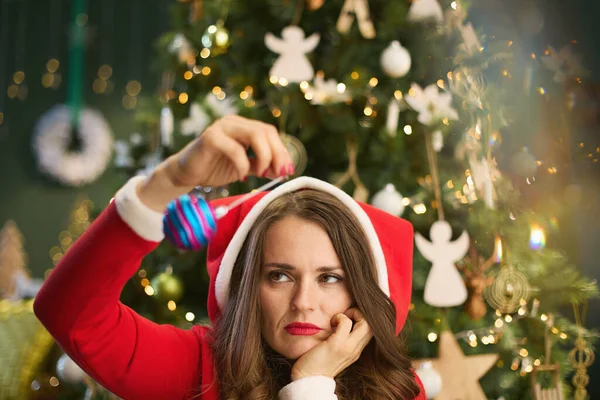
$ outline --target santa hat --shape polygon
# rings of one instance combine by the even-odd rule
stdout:
[[[245,240],[252,226],[269,203],[284,194],[304,189],[312,189],[327,193],[340,200],[358,220],[366,235],[376,263],[378,281],[380,289],[392,300],[396,307],[396,333],[400,332],[406,320],[411,296],[412,280],[413,226],[407,221],[384,212],[369,205],[357,202],[342,190],[326,182],[310,177],[300,177],[289,181],[268,192],[259,193],[241,205],[230,210],[227,215],[218,220],[216,234],[209,244],[208,248],[207,265],[210,282],[208,301],[208,313],[212,321],[218,318],[227,303],[231,277],[234,264]],[[229,204],[237,197],[229,197],[211,202],[213,207]]]

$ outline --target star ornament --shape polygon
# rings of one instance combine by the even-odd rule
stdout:
[[[494,365],[498,359],[498,354],[465,355],[456,339],[451,331],[445,331],[440,334],[439,345],[439,358],[431,360],[417,360],[413,361],[413,366],[416,370],[420,364],[425,361],[431,361],[435,370],[439,373],[442,379],[442,389],[439,395],[435,397],[435,400],[486,400],[487,398],[478,380],[485,375]]]

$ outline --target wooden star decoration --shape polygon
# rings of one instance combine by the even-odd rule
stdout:
[[[453,333],[447,330],[442,332],[439,337],[439,358],[431,360],[415,360],[412,365],[416,370],[420,364],[425,361],[431,361],[434,369],[439,373],[442,379],[442,389],[439,395],[435,397],[435,400],[486,400],[487,398],[478,380],[485,375],[494,365],[498,359],[498,354],[465,355],[462,350]]]

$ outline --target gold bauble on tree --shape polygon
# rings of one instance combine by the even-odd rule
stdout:
[[[294,176],[302,175],[306,168],[307,164],[307,152],[305,147],[301,141],[297,137],[284,133],[280,133],[280,137],[283,143],[291,157],[294,165],[295,172]]]
[[[220,19],[216,24],[210,25],[203,34],[201,39],[202,45],[206,48],[210,49],[212,55],[217,55],[225,53],[231,44],[230,35],[228,30],[224,26],[224,22]]]
[[[183,285],[177,277],[168,272],[163,272],[156,276],[151,281],[151,286],[154,290],[154,297],[161,302],[176,301],[180,300],[183,294]]]

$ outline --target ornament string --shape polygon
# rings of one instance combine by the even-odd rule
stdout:
[[[438,172],[437,160],[435,152],[432,143],[431,134],[429,131],[425,133],[425,140],[427,156],[431,174],[433,182],[433,187],[436,204],[437,211],[439,220],[444,220],[445,218],[443,208],[440,183]]]
[[[203,2],[203,0],[191,0],[190,8],[189,21],[192,23],[194,23],[201,19],[204,13]]]
[[[296,26],[299,24],[301,18],[303,13],[304,5],[305,0],[296,0],[296,8],[295,12],[291,25]]]
[[[579,306],[574,303],[573,304],[574,316],[576,324],[577,325],[578,329],[582,329],[583,325],[584,320],[585,321],[587,313],[588,305],[586,301],[581,307],[581,311],[579,310]]]
[[[226,206],[220,206],[215,209],[215,214],[218,219],[226,215],[229,211],[245,202],[256,195],[267,190],[286,179],[285,177],[278,177],[263,185],[240,197],[231,203]]]
[[[232,0],[224,0],[223,2],[222,0],[221,14],[217,22],[216,21],[216,25],[218,28],[222,28],[225,24],[226,20],[228,16],[230,5],[230,1]],[[193,0],[193,3],[196,3],[196,0]],[[192,4],[193,8],[194,4]]]
[[[228,16],[230,5],[230,1],[232,0],[225,0],[224,2],[223,0],[223,5],[222,7],[220,21],[224,24]]]

